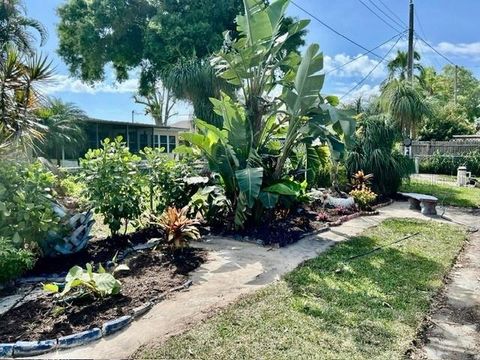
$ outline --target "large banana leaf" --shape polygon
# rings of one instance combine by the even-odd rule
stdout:
[[[272,209],[275,208],[276,204],[277,204],[279,199],[279,195],[274,193],[264,191],[260,191],[259,199],[264,207],[264,208],[268,209]]]
[[[259,195],[263,179],[263,168],[248,168],[241,170],[236,170],[235,174],[240,192],[245,195],[246,199],[246,203],[250,209],[254,204]]]

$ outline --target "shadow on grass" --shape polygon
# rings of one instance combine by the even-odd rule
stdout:
[[[403,244],[385,248],[372,254],[349,261],[350,257],[369,252],[379,245],[372,237],[356,237],[348,242],[339,245],[324,256],[308,261],[301,267],[287,276],[286,281],[294,295],[293,306],[296,310],[310,316],[317,325],[326,331],[336,333],[340,336],[350,336],[356,346],[366,351],[378,351],[378,346],[392,342],[399,341],[399,337],[402,332],[399,327],[409,326],[414,332],[429,306],[432,295],[439,286],[438,280],[445,269],[443,265],[432,260],[409,251],[401,251]]]

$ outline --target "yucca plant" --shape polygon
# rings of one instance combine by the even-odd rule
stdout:
[[[187,207],[180,209],[173,207],[169,207],[160,217],[158,220],[158,224],[165,232],[165,241],[170,248],[177,249],[187,247],[189,241],[195,241],[200,239],[200,233],[198,228],[199,222],[188,217],[189,208]]]

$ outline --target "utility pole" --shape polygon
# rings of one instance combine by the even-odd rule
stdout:
[[[410,82],[413,82],[413,77],[414,55],[414,7],[413,0],[410,0],[409,11],[409,27],[408,50],[408,78]]]
[[[457,104],[457,100],[458,82],[458,67],[459,66],[455,65],[455,72],[454,89],[454,104]]]

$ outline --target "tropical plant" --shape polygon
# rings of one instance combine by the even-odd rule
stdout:
[[[408,53],[404,51],[398,50],[396,57],[391,60],[387,65],[388,73],[388,81],[395,79],[400,80],[398,81],[403,81],[407,80],[408,76]],[[414,56],[414,62],[413,66],[414,70],[416,70],[421,73],[423,69],[423,67],[420,63],[421,56],[418,52],[414,51],[413,58]]]
[[[102,266],[100,266],[98,272],[94,272],[91,264],[86,264],[86,269],[84,269],[79,266],[75,266],[70,269],[66,276],[64,285],[62,290],[58,284],[51,283],[43,285],[44,291],[58,295],[59,298],[65,298],[67,295],[71,298],[78,298],[86,296],[90,296],[94,298],[103,298],[121,293],[121,282],[115,278],[113,274],[108,273]]]
[[[418,90],[411,83],[394,79],[386,84],[382,89],[380,100],[381,107],[391,118],[403,136],[408,136],[412,138],[416,137],[417,133],[426,117],[431,116],[431,109],[428,102]]]
[[[113,236],[117,235],[123,223],[126,232],[129,223],[135,223],[142,213],[145,201],[145,193],[143,187],[145,183],[145,177],[139,172],[138,167],[141,158],[131,153],[121,137],[117,137],[113,140],[105,139],[102,143],[103,148],[90,150],[81,161],[83,172],[83,180],[86,185],[85,196],[90,202],[96,213],[101,213],[104,218],[104,224],[108,225]]]
[[[231,213],[231,206],[230,202],[225,195],[225,190],[220,186],[215,185],[211,186],[206,186],[193,195],[188,205],[191,214],[195,217],[199,215],[210,225],[221,224],[225,223]]]
[[[32,148],[35,141],[42,138],[45,127],[41,125],[35,111],[42,106],[42,98],[41,87],[52,80],[53,74],[51,64],[46,57],[35,55],[27,57],[11,47],[7,47],[4,54],[0,57],[0,151],[13,151],[17,145],[23,145],[23,150]]]
[[[398,133],[394,127],[388,123],[388,119],[382,116],[372,116],[363,121],[362,125],[357,132],[354,144],[349,150],[346,160],[346,165],[348,172],[351,176],[359,171],[363,171],[370,174],[373,174],[372,187],[375,192],[379,194],[391,195],[396,193],[403,179],[408,177],[413,171],[413,164],[412,160],[401,154],[395,149],[395,145],[398,138]]]
[[[36,111],[40,124],[47,128],[43,138],[37,147],[41,155],[57,159],[59,165],[61,159],[64,158],[65,153],[75,153],[79,147],[82,148],[85,141],[85,135],[82,122],[87,118],[86,113],[73,103],[67,103],[55,98],[51,98],[44,107]]]
[[[197,227],[200,223],[196,220],[188,218],[189,207],[185,207],[179,210],[179,209],[170,206],[158,219],[157,224],[165,231],[165,240],[167,245],[172,248],[175,249],[183,248],[187,246],[189,241],[200,240],[200,233]]]
[[[377,196],[371,189],[367,187],[362,187],[364,188],[356,189],[352,190],[349,194],[354,198],[356,204],[363,210],[367,210],[372,203],[376,200]]]
[[[35,256],[30,250],[17,246],[10,240],[0,236],[0,284],[3,284],[18,277],[35,265]]]
[[[369,187],[373,178],[373,174],[369,174],[365,175],[365,173],[361,170],[357,172],[352,176],[352,181],[353,189],[356,190],[360,190],[364,188]]]
[[[331,105],[338,105],[338,99],[334,97],[322,97],[319,93],[325,77],[319,73],[323,66],[323,57],[317,45],[310,45],[303,57],[287,49],[285,45],[289,38],[304,30],[309,21],[294,22],[285,34],[280,31],[288,0],[277,0],[267,6],[262,2],[245,0],[245,14],[237,17],[239,37],[229,40],[228,46],[213,57],[212,63],[220,77],[240,90],[239,100],[235,101],[224,92],[219,99],[211,99],[215,113],[223,118],[223,127],[219,128],[200,120],[196,121],[198,133],[183,134],[184,139],[200,149],[208,161],[211,170],[220,174],[228,197],[235,211],[235,225],[241,228],[252,212],[258,219],[264,208],[275,208],[280,196],[295,196],[300,184],[293,182],[285,173],[285,168],[295,150],[302,146],[306,148],[306,169],[317,169],[321,163],[313,141],[329,145],[332,156],[339,158],[345,148],[340,139],[343,133],[348,136],[354,132],[355,125],[353,120],[342,113],[335,111]],[[280,90],[280,96],[272,97],[274,89]]]
[[[38,21],[32,18],[27,17],[25,7],[21,0],[4,0],[0,2],[0,54],[4,51],[7,46],[13,46],[21,52],[28,55],[33,55],[35,52],[35,48],[34,43],[35,37],[30,30],[35,30],[40,37],[40,43],[41,47],[46,41],[47,37],[47,32],[44,26]]]

